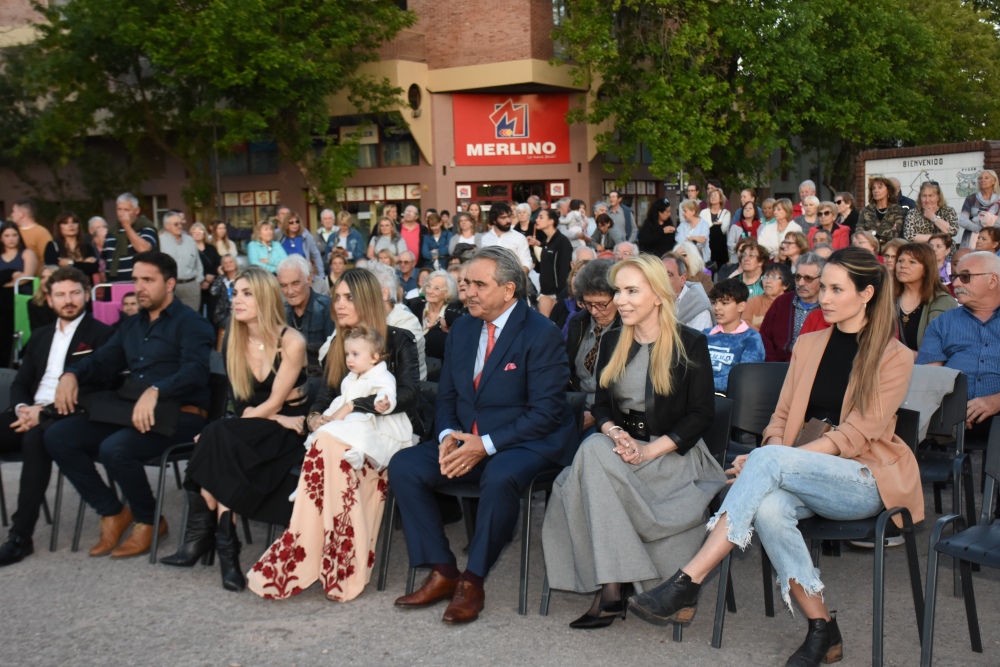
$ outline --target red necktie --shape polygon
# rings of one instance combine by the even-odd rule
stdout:
[[[496,325],[492,323],[487,323],[488,340],[483,363],[483,370],[485,370],[486,363],[495,345],[495,335]],[[478,387],[482,374],[482,369],[479,374],[474,379],[474,389],[478,391]],[[478,435],[478,431],[476,422],[474,422],[472,428],[473,434]]]

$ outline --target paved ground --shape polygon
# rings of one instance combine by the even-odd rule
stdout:
[[[457,628],[440,623],[443,606],[406,612],[391,606],[405,585],[405,551],[401,533],[395,533],[387,592],[376,592],[374,582],[362,596],[347,604],[329,603],[315,587],[287,602],[264,601],[249,593],[233,594],[221,589],[217,567],[198,566],[188,571],[150,564],[143,558],[121,561],[88,558],[85,551],[97,537],[97,515],[88,511],[81,552],[71,553],[69,546],[77,497],[71,490],[67,495],[59,550],[47,552],[49,527],[40,525],[36,537],[40,551],[20,564],[0,569],[0,626],[3,630],[0,666],[173,665],[253,666],[388,665],[782,665],[805,636],[805,620],[779,610],[774,619],[764,616],[758,548],[751,549],[734,564],[738,613],[727,617],[722,650],[710,647],[717,578],[708,583],[700,610],[681,643],[673,643],[670,631],[632,618],[601,631],[571,631],[566,625],[587,608],[590,598],[555,592],[548,617],[537,615],[542,579],[542,556],[537,531],[533,540],[529,615],[517,616],[518,542],[511,545],[486,583],[487,607],[479,622]],[[936,665],[1000,665],[1000,577],[994,570],[976,575],[976,591],[986,652],[970,652],[962,600],[950,595],[950,565],[943,565],[935,647]],[[821,564],[829,603],[838,610],[845,643],[845,666],[871,664],[871,553],[848,548],[840,558],[825,558]],[[904,553],[890,550],[887,587],[886,664],[918,665],[919,643],[907,584]],[[266,526],[254,524],[254,545],[246,546],[242,563],[247,568],[265,547]],[[16,492],[19,464],[5,464],[1,470],[10,503]],[[180,492],[170,489],[167,515],[174,529],[180,515]],[[926,575],[926,551],[932,513],[919,534],[922,576]],[[454,544],[465,544],[460,524],[448,527]],[[540,530],[542,509],[539,495],[533,525]],[[169,536],[165,553],[173,551],[176,531]]]

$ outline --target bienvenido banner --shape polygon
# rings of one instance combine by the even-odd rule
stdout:
[[[455,165],[461,166],[551,164],[569,163],[570,159],[569,130],[566,119],[569,103],[568,94],[510,95],[476,94],[454,94],[453,99],[455,150]]]

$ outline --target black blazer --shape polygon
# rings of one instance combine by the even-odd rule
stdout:
[[[397,403],[393,413],[405,412],[414,424],[414,429],[419,432],[417,418],[417,406],[419,394],[419,360],[414,335],[408,331],[391,326],[387,328],[386,352],[385,359],[389,371],[394,375],[396,382]],[[310,409],[310,413],[325,411],[340,394],[340,384],[332,387],[325,382],[317,397]],[[355,412],[377,414],[374,408],[375,394],[353,401]]]
[[[651,378],[647,373],[646,383],[645,412],[648,431],[651,440],[666,434],[676,443],[678,453],[683,455],[690,450],[710,427],[714,419],[714,382],[706,335],[685,326],[680,326],[681,341],[689,358],[688,364],[682,367],[674,366],[672,372],[673,393],[669,396],[654,394]],[[605,389],[598,385],[592,411],[598,431],[606,421],[621,424],[621,414],[611,386]],[[618,343],[622,329],[615,329],[603,335],[596,369],[599,374],[608,363]],[[630,362],[639,350],[639,344],[633,341],[628,358]]]
[[[34,331],[25,349],[22,364],[11,386],[11,407],[21,404],[33,405],[34,395],[45,372],[57,322],[42,327]],[[85,313],[71,341],[64,364],[64,370],[70,368],[88,356],[94,350],[106,343],[114,331],[111,327],[98,321],[89,313]]]
[[[593,318],[588,310],[582,309],[571,318],[569,324],[566,345],[570,368],[570,382],[569,391],[580,391],[580,379],[576,371],[577,358],[583,338]],[[610,330],[621,328],[621,317],[616,313],[615,319],[602,335],[602,340]],[[595,365],[595,370],[599,368]]]

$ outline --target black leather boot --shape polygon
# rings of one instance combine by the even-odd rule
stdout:
[[[219,520],[215,539],[223,586],[227,590],[238,592],[243,591],[246,586],[246,581],[239,562],[240,543],[237,534],[236,528],[233,522],[233,515],[230,510],[222,514]]]
[[[670,622],[689,623],[695,614],[700,586],[692,582],[691,578],[680,569],[672,577],[649,591],[639,595],[632,596],[629,600],[629,607],[632,612],[649,622],[658,625],[665,625]]]
[[[842,637],[837,623],[836,612],[832,611],[830,622],[823,619],[809,619],[809,628],[805,641],[786,663],[786,667],[817,667],[821,664],[827,664],[840,661],[843,656],[843,648]]]
[[[187,567],[193,566],[197,560],[215,548],[216,516],[215,511],[209,509],[204,498],[197,492],[187,491],[188,514],[184,532],[184,541],[177,552],[160,560],[160,562],[169,565]]]

